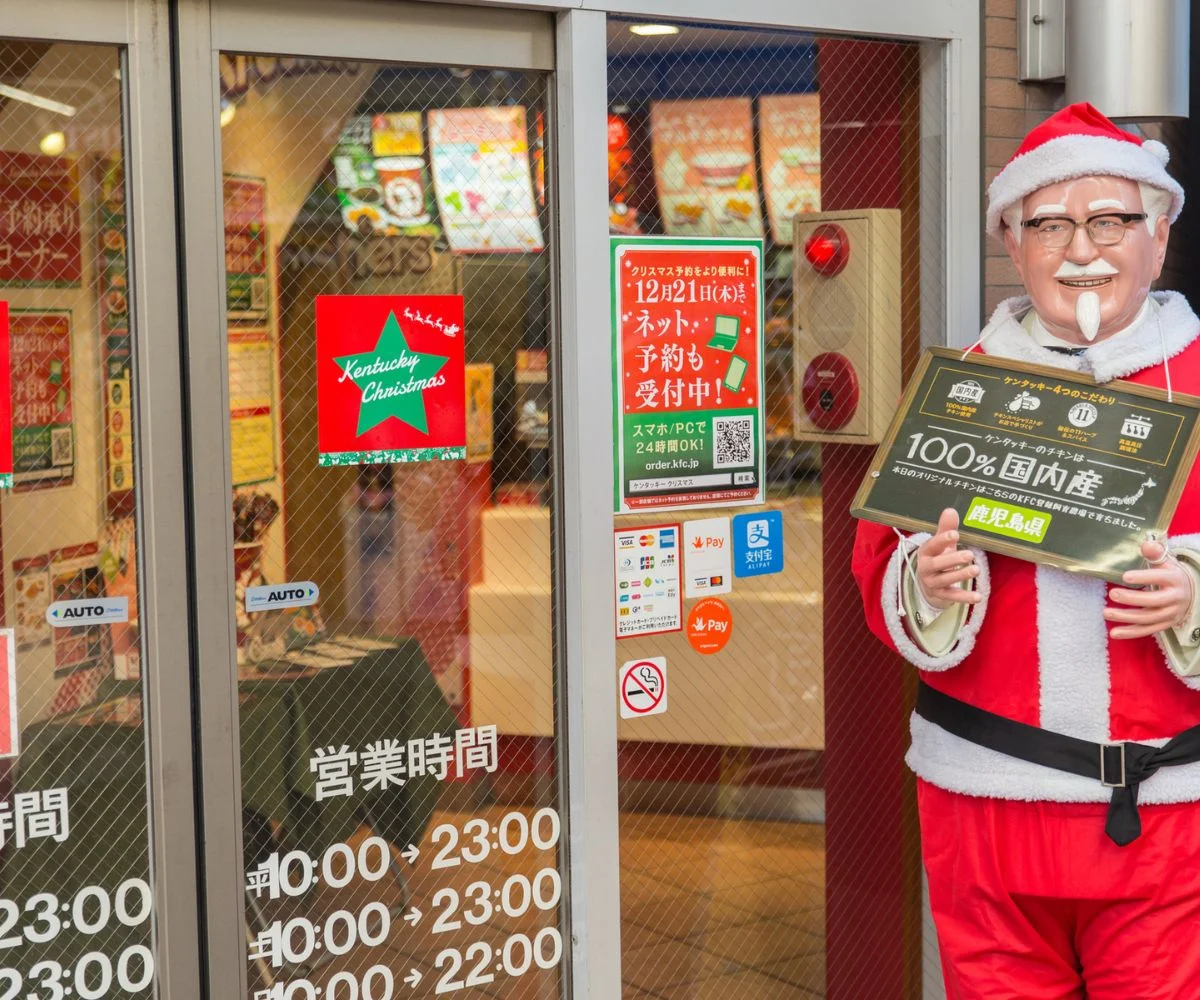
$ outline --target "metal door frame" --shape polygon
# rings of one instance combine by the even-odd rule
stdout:
[[[188,563],[184,465],[178,278],[176,267],[175,176],[173,161],[169,13],[167,0],[39,0],[36,4],[8,5],[0,29],[5,37],[52,42],[111,45],[121,47],[124,158],[127,190],[134,349],[136,494],[140,624],[144,672],[144,727],[147,746],[147,788],[149,795],[150,860],[155,904],[154,933],[158,995],[165,1000],[201,1000],[201,974],[193,771],[189,585],[180,568]]]
[[[605,97],[591,73],[604,73],[603,46],[580,53],[579,23],[603,29],[603,15],[572,13],[555,18],[543,12],[473,9],[465,23],[462,9],[439,4],[363,0],[231,0],[179,0],[177,12],[177,82],[186,286],[187,391],[194,461],[190,495],[197,552],[233,553],[229,505],[231,471],[224,311],[218,56],[221,51],[364,61],[462,65],[554,72],[556,49],[574,51],[576,72],[551,76],[549,160],[558,195],[551,246],[560,279],[554,282],[559,380],[556,409],[559,480],[553,527],[560,779],[570,895],[564,918],[572,945],[565,984],[574,995],[619,996],[619,913],[613,887],[617,880],[616,714],[582,710],[615,696],[615,639],[606,619],[584,610],[606,605],[611,560],[605,543],[611,442],[605,433],[590,452],[577,443],[609,425],[609,416],[590,407],[593,396],[611,407],[607,385],[594,377],[609,365],[607,337],[581,345],[579,335],[591,327],[591,316],[608,307],[602,284],[588,279],[578,264],[585,247],[608,243],[605,205],[583,192],[605,183]],[[232,558],[216,558],[195,565],[198,683],[210,996],[245,995],[246,966],[240,926],[243,891]]]

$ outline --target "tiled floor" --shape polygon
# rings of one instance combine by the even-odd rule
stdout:
[[[623,946],[622,965],[626,1000],[811,1000],[824,996],[824,830],[822,826],[739,820],[723,820],[628,812],[622,816],[621,884]]]
[[[824,995],[824,832],[821,826],[629,813],[622,816],[622,966],[626,1000],[813,1000]],[[523,961],[523,934],[532,944],[539,931],[556,926],[556,910],[532,907],[518,917],[490,912],[487,905],[514,875],[532,878],[557,864],[557,850],[538,851],[531,846],[516,856],[492,849],[482,861],[433,869],[432,863],[444,841],[434,844],[428,832],[416,865],[398,862],[408,875],[408,907],[391,877],[373,883],[357,882],[337,892],[321,887],[297,909],[270,911],[268,920],[287,920],[299,912],[316,923],[318,940],[329,915],[340,910],[357,915],[368,902],[379,901],[396,910],[386,939],[372,947],[359,946],[315,969],[275,969],[278,978],[289,985],[302,978],[321,993],[309,993],[303,985],[282,993],[286,1000],[309,1000],[317,996],[342,1000],[355,994],[345,982],[333,988],[339,973],[349,972],[359,984],[371,968],[375,1000],[388,996],[418,1000],[455,994],[487,1000],[558,1000],[559,968],[540,970],[533,961],[525,973],[511,974]],[[464,824],[476,817],[495,825],[510,808],[494,807],[469,814],[437,813],[429,832],[442,823]],[[265,984],[252,978],[251,999],[264,1000]],[[420,910],[420,922],[411,927],[400,914]],[[553,947],[553,931],[543,933],[545,948]],[[416,972],[422,978],[414,987],[405,983]],[[551,876],[542,875],[542,888],[550,887]],[[457,853],[472,845],[464,836]],[[519,895],[523,879],[510,889]],[[393,990],[383,988],[390,974]]]

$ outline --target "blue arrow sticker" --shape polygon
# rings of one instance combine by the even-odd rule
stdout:
[[[47,607],[45,615],[47,621],[51,626],[59,628],[71,628],[128,621],[128,598],[124,596],[74,600],[54,602]]]

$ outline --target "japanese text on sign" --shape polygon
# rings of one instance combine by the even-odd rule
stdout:
[[[389,738],[375,741],[358,750],[353,750],[348,746],[319,748],[310,760],[310,771],[317,776],[315,798],[319,801],[334,797],[355,795],[356,781],[363,792],[402,786],[412,779],[429,776],[441,781],[453,774],[463,775],[475,769],[493,773],[498,768],[496,726],[492,726],[458,730],[453,737],[437,733],[427,738],[404,741]]]
[[[1200,443],[1200,400],[1116,380],[1098,384],[1083,374],[977,355],[969,360],[940,347],[927,352],[852,508],[855,515],[910,529],[931,527],[944,507],[957,509],[970,542],[996,551],[1114,580],[1142,563],[1139,546],[1148,534],[1166,530]]]
[[[617,375],[616,440],[618,460],[615,506],[621,514],[647,508],[672,509],[759,502],[763,484],[761,241],[616,237],[613,241],[612,267],[615,286],[614,355]]]

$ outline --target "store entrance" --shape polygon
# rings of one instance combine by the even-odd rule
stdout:
[[[878,665],[848,573],[850,506],[874,425],[819,426],[843,385],[805,387],[814,343],[886,370],[862,381],[875,410],[938,327],[939,262],[918,220],[940,218],[939,159],[924,144],[933,62],[921,45],[603,15],[381,0],[44,0],[0,41],[0,341],[0,426],[12,430],[0,467],[0,997],[382,1000],[450,995],[555,1000],[574,989],[616,995],[647,1000],[914,995],[919,885],[899,776],[903,689]],[[814,308],[803,226],[818,212],[837,213],[854,261],[825,314]]]
[[[547,163],[554,153],[547,130],[550,18],[474,15],[474,31],[438,4],[347,10],[346,20],[314,19],[307,33],[305,12],[228,4],[209,22],[220,99],[201,111],[220,166],[219,229],[188,248],[197,272],[223,261],[216,299],[189,297],[193,330],[222,330],[221,342],[204,345],[220,362],[211,385],[223,408],[197,415],[223,443],[225,517],[211,520],[212,557],[228,564],[211,606],[233,618],[201,656],[208,672],[207,704],[228,715],[236,747],[207,746],[233,765],[234,787],[208,787],[212,800],[240,801],[237,911],[246,915],[242,954],[247,998],[432,996],[466,991],[477,996],[559,996],[565,955],[563,920],[570,895],[562,865],[551,529],[556,507],[556,336],[552,308],[555,193]],[[261,49],[284,21],[293,33],[294,48]],[[532,744],[520,735],[535,728],[548,736]]]

